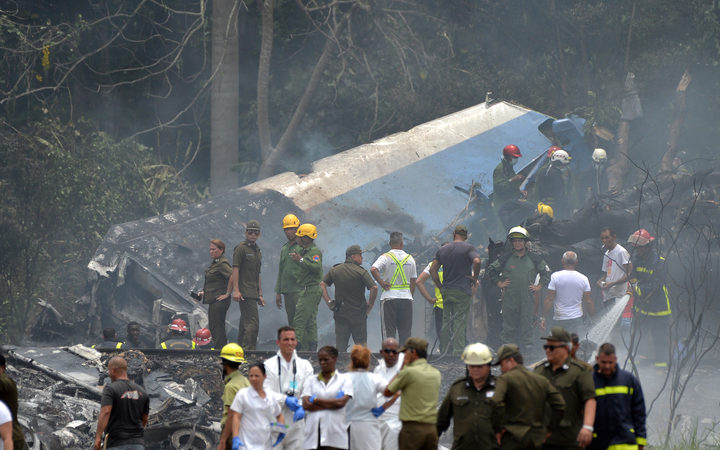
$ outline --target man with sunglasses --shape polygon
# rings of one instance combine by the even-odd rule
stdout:
[[[260,276],[261,266],[261,252],[256,240],[260,237],[260,223],[256,220],[249,220],[246,226],[245,240],[236,246],[233,253],[233,272],[228,284],[228,291],[231,291],[233,301],[239,302],[240,306],[241,316],[238,328],[238,343],[246,350],[255,350],[259,327],[258,305],[264,306]]]
[[[400,400],[397,394],[396,395],[387,397],[380,393],[377,399],[377,405],[384,410],[379,417],[381,424],[382,450],[398,450],[398,437],[402,425],[398,417],[400,406]],[[393,379],[402,366],[404,358],[404,354],[398,352],[399,344],[397,340],[393,338],[388,338],[383,341],[381,352],[382,359],[373,372],[381,376],[387,384]],[[392,402],[395,399],[393,403],[388,407],[386,406],[388,402]]]
[[[540,338],[548,341],[544,346],[547,359],[539,364],[535,369],[535,373],[547,378],[550,382],[562,395],[566,405],[563,417],[558,427],[543,445],[543,449],[579,449],[591,444],[596,407],[595,388],[591,372],[587,370],[583,365],[571,357],[571,336],[566,330],[560,327],[552,327],[550,336]]]

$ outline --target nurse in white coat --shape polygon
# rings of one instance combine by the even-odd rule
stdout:
[[[359,345],[353,345],[351,352],[351,362],[349,376],[352,381],[353,389],[353,395],[346,407],[346,418],[349,426],[350,446],[351,450],[380,450],[382,442],[380,423],[378,417],[384,410],[376,407],[376,399],[378,394],[384,392],[387,383],[381,376],[368,372],[371,351],[366,347]]]

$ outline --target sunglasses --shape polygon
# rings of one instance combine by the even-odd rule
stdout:
[[[549,350],[553,351],[557,348],[565,347],[562,345],[543,345],[543,347],[545,350]]]
[[[397,351],[398,350],[385,348],[381,351],[387,354],[396,354],[399,352]]]
[[[248,229],[247,234],[255,235],[259,235],[260,233],[260,231],[258,230],[249,230]]]

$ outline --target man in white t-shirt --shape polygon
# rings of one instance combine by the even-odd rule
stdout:
[[[377,397],[377,406],[382,407],[395,399],[393,404],[385,409],[379,417],[381,426],[382,450],[398,450],[398,438],[402,425],[398,417],[400,406],[400,399],[397,394],[391,397],[385,397],[381,392]],[[389,383],[401,368],[403,364],[404,354],[398,352],[399,346],[398,341],[393,338],[388,338],[383,341],[381,351],[382,359],[372,372],[379,375],[384,379],[385,383]]]
[[[601,230],[600,238],[606,251],[603,258],[602,268],[603,276],[597,281],[597,285],[602,289],[603,297],[603,304],[604,308],[612,307],[616,299],[624,296],[628,290],[628,275],[632,269],[629,252],[616,242],[616,236],[614,231],[610,227],[606,227]]]
[[[276,344],[279,350],[276,355],[268,359],[264,363],[267,377],[263,386],[265,390],[272,391],[286,396],[282,410],[285,421],[289,428],[283,441],[278,445],[278,449],[298,450],[303,448],[305,422],[302,418],[304,412],[297,411],[302,409],[300,395],[305,380],[313,376],[313,367],[308,360],[298,357],[295,350],[297,345],[295,329],[287,325],[278,329]]]
[[[546,330],[546,319],[549,315],[550,309],[554,307],[554,314],[552,320],[552,327],[560,326],[569,332],[584,336],[583,323],[583,302],[591,316],[595,315],[594,305],[591,296],[591,289],[588,278],[575,270],[578,260],[577,254],[572,251],[567,251],[562,256],[561,263],[563,270],[552,273],[544,303],[543,315],[541,321],[541,327]]]
[[[389,244],[391,248],[388,252],[381,255],[373,264],[371,268],[371,274],[382,288],[381,301],[381,315],[383,324],[384,338],[397,336],[398,341],[403,342],[411,336],[412,320],[412,302],[417,278],[416,265],[413,257],[403,250],[403,236],[401,232],[391,232]]]

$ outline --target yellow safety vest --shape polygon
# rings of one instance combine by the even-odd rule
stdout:
[[[440,289],[436,286],[435,287],[435,293],[436,303],[435,301],[434,307],[436,307],[440,309],[443,309],[443,300]],[[441,265],[438,270],[438,274],[441,284],[443,281],[443,268]],[[431,261],[430,266],[432,266],[432,262]]]
[[[395,271],[390,281],[391,286],[389,290],[405,290],[411,288],[404,271],[403,268],[404,263],[407,262],[410,257],[409,253],[402,260],[398,260],[396,256],[389,252],[385,254],[392,259],[396,266]],[[400,284],[396,284],[397,278],[400,278]]]

